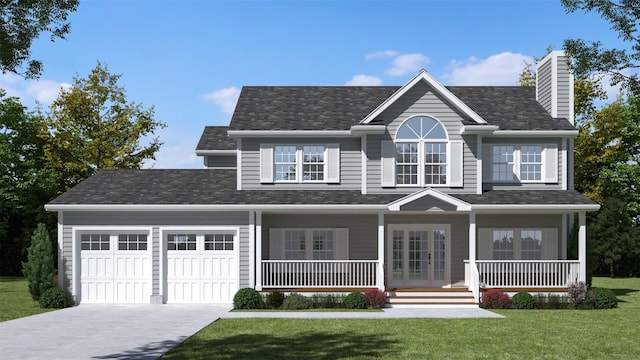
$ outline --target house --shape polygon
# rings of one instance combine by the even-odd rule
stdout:
[[[567,283],[586,279],[586,212],[598,210],[599,205],[573,190],[573,140],[578,133],[573,124],[573,78],[562,52],[554,51],[539,62],[536,87],[477,86],[469,87],[445,87],[423,70],[403,86],[312,87],[244,86],[229,126],[206,127],[195,152],[204,159],[205,170],[123,170],[101,171],[50,202],[45,209],[58,213],[59,283],[82,303],[229,303],[239,288],[250,287],[262,291],[272,290],[330,292],[375,288],[388,291],[391,302],[426,300],[434,290],[452,303],[459,294],[476,305],[482,289],[495,287],[533,291],[565,290]],[[568,236],[577,213],[578,260],[567,258]]]

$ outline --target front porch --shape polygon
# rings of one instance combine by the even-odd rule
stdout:
[[[257,290],[332,292],[346,292],[376,288],[385,291],[396,288],[407,289],[433,288],[448,289],[463,289],[472,293],[474,301],[478,303],[482,289],[497,288],[534,292],[563,291],[569,283],[586,279],[586,262],[584,213],[579,213],[579,260],[566,260],[568,213],[544,214],[513,214],[440,213],[404,213],[381,212],[372,214],[263,214],[256,212],[253,226],[255,237],[251,251],[254,257],[252,282]],[[546,249],[541,245],[536,254],[543,259],[531,260],[496,260],[489,258],[505,251],[495,245],[495,237],[489,229],[514,227],[513,241],[524,239],[522,234],[545,237],[537,240],[551,245]],[[515,245],[518,257],[526,253],[530,256],[532,250],[522,245]],[[537,234],[531,235],[532,228],[541,227]],[[505,230],[493,230],[503,235]],[[284,259],[297,255],[299,259]],[[328,259],[313,259],[321,255]],[[297,227],[286,227],[293,222]]]

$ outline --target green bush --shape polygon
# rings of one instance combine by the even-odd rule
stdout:
[[[68,291],[64,289],[58,287],[54,287],[46,290],[40,295],[39,303],[41,308],[64,308],[72,306],[73,302],[72,297]]]
[[[275,309],[279,309],[282,305],[285,298],[285,296],[282,292],[276,291],[274,291],[267,294],[266,299],[266,304],[268,308]]]
[[[609,309],[617,307],[617,299],[614,293],[610,289],[602,288],[592,288],[590,296],[594,309]]]
[[[519,292],[512,297],[511,302],[511,308],[516,309],[535,309],[535,302],[534,297],[530,294],[526,292]]]
[[[234,309],[259,309],[263,307],[263,302],[262,297],[259,292],[251,288],[243,288],[238,291],[235,295],[233,301]]]
[[[348,294],[344,300],[344,304],[345,308],[350,309],[364,309],[366,308],[366,304],[363,297],[363,294],[359,292],[353,292],[349,294]]]
[[[322,308],[326,309],[339,308],[343,306],[343,299],[341,296],[333,294],[314,294],[311,298],[314,308]]]
[[[312,300],[302,295],[296,293],[292,293],[283,300],[282,309],[287,310],[299,310],[310,309],[313,304]]]
[[[564,296],[562,296],[555,294],[550,294],[547,298],[547,308],[550,309],[566,309],[570,308],[570,303],[568,298]]]
[[[50,239],[45,224],[39,223],[32,236],[31,244],[28,250],[28,261],[22,263],[23,273],[28,281],[28,288],[33,300],[38,300],[47,289],[54,288],[56,284],[52,281],[55,273],[54,264],[53,253]]]

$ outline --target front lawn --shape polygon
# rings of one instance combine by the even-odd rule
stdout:
[[[37,301],[32,300],[28,290],[28,283],[26,279],[22,277],[0,277],[0,322],[55,310],[56,309],[41,309]]]
[[[610,310],[501,310],[497,312],[507,317],[502,319],[317,319],[223,319],[211,324],[165,355],[162,359],[270,359],[297,358],[312,359],[356,359],[375,358],[398,359],[535,359],[640,359],[640,279],[618,279],[596,278],[593,286],[611,288],[620,299],[619,308]]]

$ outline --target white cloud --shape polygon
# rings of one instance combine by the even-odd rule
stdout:
[[[229,114],[233,113],[235,107],[241,90],[234,86],[226,88],[220,89],[213,92],[201,95],[201,98],[207,101],[212,102],[217,105],[221,107],[222,111]]]
[[[71,84],[65,83],[60,83],[49,80],[41,80],[32,82],[28,85],[26,90],[29,95],[33,97],[39,102],[43,104],[49,104],[55,100],[58,96],[61,90],[64,89],[66,90],[71,88]]]
[[[37,80],[26,80],[16,75],[7,73],[0,75],[0,88],[4,89],[8,96],[18,97],[25,106],[33,105],[36,101],[43,105],[47,106],[58,96],[61,89],[69,89],[72,84],[43,79]]]
[[[384,51],[379,51],[365,55],[365,59],[370,60],[374,59],[378,59],[390,57],[394,57],[398,55],[398,52],[394,50],[382,50]]]
[[[163,145],[155,156],[157,160],[148,160],[144,162],[142,168],[170,169],[189,168],[203,168],[203,159],[195,154],[194,146],[191,144],[181,144],[174,146],[169,146]]]
[[[363,74],[354,75],[351,80],[347,81],[344,86],[379,86],[383,83],[382,79],[376,76],[369,75]]]
[[[403,54],[398,56],[393,59],[391,68],[385,70],[385,74],[392,76],[399,76],[404,75],[408,73],[416,72],[422,68],[429,63],[429,58],[424,55],[420,53],[414,53],[412,54]]]
[[[525,62],[534,63],[533,58],[522,54],[509,52],[504,52],[490,56],[485,59],[479,59],[474,56],[462,61],[455,60],[451,63],[449,72],[443,75],[442,79],[449,85],[518,85],[518,77],[525,66]]]

